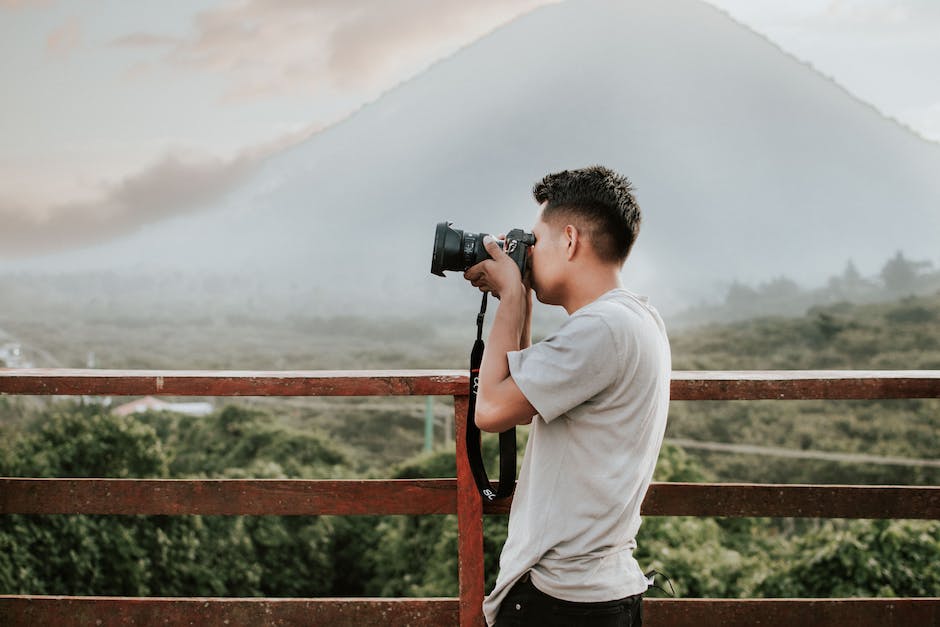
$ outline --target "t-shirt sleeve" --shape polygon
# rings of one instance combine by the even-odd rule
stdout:
[[[610,328],[602,318],[588,313],[571,317],[554,335],[523,350],[508,353],[509,370],[517,386],[543,419],[548,423],[593,397],[611,384],[620,371],[620,361]]]

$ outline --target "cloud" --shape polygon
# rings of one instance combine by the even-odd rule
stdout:
[[[37,7],[47,6],[51,3],[50,0],[0,0],[0,8],[5,9],[13,9],[13,10]]]
[[[46,54],[51,57],[64,58],[68,56],[82,45],[83,31],[81,20],[73,16],[49,34],[46,41]]]
[[[557,0],[482,0],[472,3],[455,0],[401,0],[391,3],[380,0],[363,0],[353,3],[337,0],[243,0],[196,14],[189,35],[178,37],[142,30],[130,32],[109,42],[115,47],[155,51],[153,58],[136,60],[125,75],[142,78],[161,63],[202,73],[215,73],[225,80],[227,100],[241,100],[287,96],[325,95],[330,98],[361,102],[422,70],[426,66],[531,9]],[[100,242],[132,232],[140,226],[207,207],[249,174],[265,156],[310,134],[311,128],[245,151],[230,159],[172,153],[101,188],[95,199],[33,204],[20,198],[0,200],[0,257],[28,256]],[[65,57],[83,44],[82,21],[73,17],[49,34],[46,45],[49,56]],[[2,0],[4,6],[21,6],[21,2]]]
[[[422,70],[425,66],[520,15],[555,0],[482,0],[470,3],[460,0],[400,0],[394,3],[381,0],[364,0],[352,3],[339,0],[304,1],[296,0],[250,0],[206,11],[196,15],[193,36],[174,43],[165,60],[176,66],[221,74],[228,79],[226,98],[232,100],[301,95],[320,95],[338,90],[375,92],[387,88]],[[115,42],[119,45],[172,45],[171,38],[136,32]]]
[[[307,128],[250,148],[231,159],[193,155],[180,152],[169,154],[151,165],[108,186],[100,197],[92,201],[66,202],[46,207],[33,207],[0,197],[0,257],[10,258],[30,256],[102,242],[131,232],[146,224],[205,208],[246,177],[266,157],[306,138],[318,129]]]
[[[179,38],[142,32],[136,32],[116,39],[112,41],[112,45],[120,47],[156,47],[172,45],[178,45],[183,41]]]

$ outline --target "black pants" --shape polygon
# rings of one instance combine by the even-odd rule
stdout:
[[[557,627],[640,627],[642,623],[642,594],[636,595],[613,601],[599,602],[573,602],[557,599],[537,589],[527,574],[513,586],[502,602],[495,623],[496,627],[519,627],[524,626]]]

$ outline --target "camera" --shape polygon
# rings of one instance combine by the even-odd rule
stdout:
[[[453,222],[439,222],[436,227],[432,254],[431,273],[440,276],[444,276],[444,271],[464,271],[476,264],[491,257],[484,247],[483,238],[486,234],[467,232],[453,227]],[[524,232],[521,228],[508,231],[505,242],[497,241],[498,245],[509,255],[518,266],[523,277],[526,273],[528,247],[536,242],[533,234]]]

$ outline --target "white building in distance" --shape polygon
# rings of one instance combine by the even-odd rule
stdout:
[[[209,414],[214,410],[211,402],[170,402],[161,400],[151,396],[146,396],[138,399],[115,407],[111,412],[116,415],[123,416],[150,411],[167,411],[196,416],[204,416]]]

